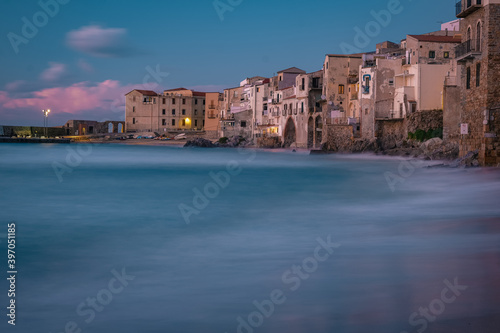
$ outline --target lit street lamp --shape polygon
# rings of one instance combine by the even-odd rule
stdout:
[[[48,114],[52,111],[49,109],[45,110],[42,110],[42,111],[44,115],[44,136],[47,137],[48,137],[48,128],[47,130],[48,124]]]

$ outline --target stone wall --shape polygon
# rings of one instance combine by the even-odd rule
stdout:
[[[376,136],[380,147],[385,150],[392,149],[396,147],[400,143],[408,138],[407,123],[406,119],[389,119],[385,120],[377,120],[375,124]]]
[[[446,143],[451,142],[458,143],[460,139],[460,127],[461,107],[460,98],[461,88],[456,86],[445,86],[443,92],[443,100],[444,104],[443,115],[443,139]]]
[[[352,150],[353,138],[353,127],[350,125],[326,125],[327,135],[326,146],[325,148],[330,151],[341,152],[349,152]]]
[[[1,126],[0,135],[6,137],[21,136],[26,136],[39,137],[43,136],[45,132],[45,128],[43,127],[16,126]],[[59,136],[64,136],[66,131],[62,128],[47,127],[48,136],[52,137]]]
[[[407,131],[413,133],[414,133],[418,130],[426,131],[443,128],[443,110],[431,110],[429,111],[419,111],[411,114],[407,119]]]

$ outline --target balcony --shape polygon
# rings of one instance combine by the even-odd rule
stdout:
[[[482,0],[462,0],[456,3],[456,17],[458,18],[462,18],[466,17],[481,8],[482,8]]]
[[[480,45],[478,44],[481,44],[476,41],[477,40],[471,39],[459,45],[455,48],[455,57],[458,62],[465,62],[465,61],[473,59],[478,56],[481,55]]]
[[[209,110],[215,110],[216,109],[216,105],[215,104],[211,104],[208,106]]]

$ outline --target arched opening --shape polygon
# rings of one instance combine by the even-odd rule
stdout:
[[[315,146],[318,147],[321,145],[322,139],[322,128],[323,126],[321,116],[318,116],[315,121],[315,130],[316,134],[315,141]]]
[[[123,125],[124,124],[120,123],[118,125],[118,131],[119,133],[123,133]]]
[[[113,129],[114,129],[113,123],[109,123],[108,126],[108,133],[113,133]]]
[[[476,47],[476,51],[481,51],[481,22],[478,22],[477,24],[477,28]]]
[[[292,118],[289,118],[286,124],[284,134],[284,138],[283,143],[284,141],[284,147],[287,148],[289,147],[296,142],[296,128]]]
[[[308,131],[307,129],[308,137],[307,144],[308,148],[313,148],[314,144],[314,123],[314,119],[311,117],[309,117],[308,122]]]
[[[471,27],[468,27],[467,32],[467,41],[470,41],[471,39]]]

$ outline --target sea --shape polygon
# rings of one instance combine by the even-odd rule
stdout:
[[[366,333],[455,332],[500,333],[500,168],[447,168],[439,162],[369,155],[311,155],[306,151],[234,149],[210,149],[112,144],[0,144],[0,332],[36,333],[158,333]],[[9,239],[15,239],[15,273],[7,273]],[[9,306],[15,300],[14,321]],[[12,295],[12,274],[16,277]],[[8,235],[15,228],[14,237]]]

